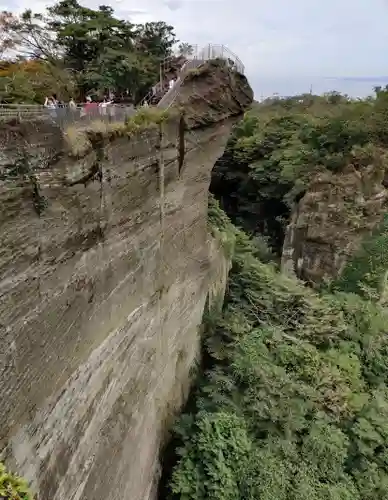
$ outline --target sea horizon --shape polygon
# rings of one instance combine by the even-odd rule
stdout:
[[[297,95],[310,92],[317,94],[321,94],[333,91],[336,91],[350,96],[363,98],[374,94],[374,87],[379,86],[383,87],[388,84],[388,76],[364,76],[350,77],[346,76],[336,77],[280,77],[282,76],[258,78],[248,75],[248,80],[253,88],[256,101],[276,94],[280,96],[288,96]]]

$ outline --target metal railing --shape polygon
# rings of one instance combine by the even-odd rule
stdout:
[[[238,56],[225,46],[221,44],[207,44],[206,46],[192,45],[190,52],[183,54],[177,53],[172,56],[167,57],[162,63],[166,66],[174,59],[181,57],[188,61],[197,59],[206,61],[208,60],[221,58],[230,62],[233,62],[235,68],[239,73],[244,74],[245,68],[242,62]]]
[[[222,59],[228,64],[230,68],[242,74],[244,73],[244,66],[239,58],[232,52],[223,45],[218,45],[208,44],[207,46],[199,50],[196,48],[183,65],[178,75],[178,77],[173,87],[167,91],[158,104],[158,107],[169,108],[179,94],[179,90],[190,71],[200,66],[206,62],[211,60]]]
[[[175,82],[173,87],[168,89],[156,106],[167,109],[171,106],[179,93],[179,90],[186,77],[190,72],[192,70],[202,65],[206,61],[202,59],[191,59],[186,62],[182,67],[177,79]]]
[[[198,46],[194,46],[193,52],[188,58],[189,60],[196,59],[204,61],[215,59],[223,59],[228,62],[230,66],[238,72],[244,75],[245,68],[242,62],[238,56],[225,46],[221,44],[209,44],[206,46],[199,49],[198,50]]]
[[[105,107],[98,106],[87,109],[82,105],[77,105],[75,109],[67,105],[61,105],[54,109],[50,109],[42,105],[10,104],[0,104],[0,122],[15,119],[22,121],[27,121],[33,119],[49,120],[62,128],[73,125],[80,126],[88,125],[94,121],[115,122],[124,122],[136,113],[136,109],[132,106],[115,105],[109,105]]]
[[[112,105],[87,109],[82,105],[77,105],[75,109],[65,105],[50,109],[42,105],[12,104],[0,104],[0,122],[12,118],[21,120],[38,119],[48,119],[62,127],[73,125],[86,125],[96,120],[100,120],[108,122],[123,122],[136,113],[134,106]],[[208,44],[207,46],[200,48],[196,45],[191,46],[190,52],[184,55],[180,54],[171,56],[163,60],[161,67],[162,80],[171,70],[171,66],[178,63],[181,57],[181,65],[177,69],[177,79],[174,85],[170,90],[166,81],[155,83],[153,88],[142,101],[140,105],[152,105],[152,99],[158,94],[157,108],[169,108],[179,94],[180,87],[191,70],[197,68],[207,61],[217,59],[225,60],[231,69],[243,74],[244,66],[238,56],[223,45]]]
[[[197,68],[207,61],[217,59],[222,59],[226,61],[230,68],[244,75],[245,68],[239,57],[223,45],[209,44],[201,48],[197,45],[192,45],[190,52],[184,55],[178,54],[165,58],[161,64],[161,75],[163,79],[173,65],[181,56],[182,60],[182,64],[178,72],[178,77],[173,88],[169,88],[167,83],[157,82],[148,94],[144,98],[141,102],[141,105],[147,104],[150,105],[154,97],[158,95],[163,94],[157,105],[159,107],[168,108],[174,101],[177,95],[177,92],[190,70]]]

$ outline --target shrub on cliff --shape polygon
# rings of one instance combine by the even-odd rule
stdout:
[[[383,220],[368,238],[364,240],[360,248],[356,253],[347,263],[339,278],[332,284],[332,288],[348,292],[352,292],[373,300],[377,300],[386,306],[387,300],[387,281],[388,259],[388,216],[386,213]]]
[[[26,483],[23,479],[12,473],[7,470],[4,465],[0,461],[0,498],[7,500],[33,500],[33,497]]]
[[[283,500],[374,500],[388,499],[388,462],[386,454],[388,443],[388,342],[386,334],[386,313],[380,306],[357,295],[340,292],[318,294],[296,280],[280,274],[273,265],[260,262],[239,230],[235,230],[235,253],[223,314],[207,325],[207,349],[211,362],[205,381],[198,391],[194,410],[182,416],[177,426],[180,444],[177,450],[178,458],[170,482],[171,498],[185,500]]]
[[[79,158],[83,157],[93,149],[98,149],[102,142],[112,140],[118,137],[132,137],[143,132],[149,131],[152,129],[158,129],[159,125],[174,117],[174,112],[169,110],[163,110],[156,108],[140,108],[136,113],[126,119],[125,123],[118,121],[107,122],[102,120],[95,119],[87,126],[81,129],[76,125],[71,125],[65,128],[65,138],[70,155]]]
[[[208,221],[209,229],[215,238],[219,240],[225,252],[226,258],[232,258],[235,254],[236,245],[238,245],[240,256],[245,252],[252,254],[258,258],[263,262],[268,262],[273,261],[275,257],[268,243],[268,239],[262,235],[258,235],[254,238],[250,238],[244,233],[236,228],[221,208],[217,200],[209,193],[208,216]]]

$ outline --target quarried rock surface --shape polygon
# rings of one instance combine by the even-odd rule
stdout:
[[[360,171],[351,165],[339,174],[326,173],[318,174],[312,181],[306,193],[296,206],[290,223],[287,229],[283,248],[282,261],[283,270],[296,273],[301,278],[311,283],[320,283],[326,279],[336,278],[341,272],[349,257],[353,255],[364,238],[380,223],[388,205],[388,191],[385,186],[385,169],[383,165],[372,165]]]
[[[207,203],[210,172],[216,160],[222,153],[232,125],[252,101],[252,93],[244,77],[231,75],[226,68],[218,67],[201,87],[204,104],[188,102],[191,82],[183,86],[177,104],[186,108],[186,128],[178,118],[133,136],[105,140],[103,134],[93,136],[92,147],[77,158],[69,157],[61,131],[43,124],[10,124],[1,130],[0,231],[0,439],[2,455],[8,466],[26,478],[42,500],[146,500],[154,497],[159,467],[159,450],[174,416],[186,398],[190,383],[190,370],[198,354],[199,344],[198,330],[209,290],[224,284],[224,258],[207,231]],[[216,89],[221,81],[222,89],[217,93]]]

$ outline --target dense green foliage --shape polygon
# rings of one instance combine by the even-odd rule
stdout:
[[[295,279],[282,275],[270,261],[271,256],[231,223],[212,199],[208,212],[213,232],[222,242],[233,262],[224,309],[206,318],[206,350],[209,366],[195,391],[194,404],[177,425],[177,459],[170,482],[170,498],[185,500],[305,500],[367,500],[388,499],[388,338],[386,334],[387,224],[386,218],[363,243],[360,249],[348,262],[341,276],[325,290],[314,291]],[[354,100],[335,94],[266,102],[251,110],[236,127],[225,154],[216,166],[212,189],[234,222],[254,235],[267,234],[273,244],[281,244],[284,224],[294,203],[304,193],[315,174],[326,171],[338,174],[351,164],[359,172],[373,164],[379,182],[384,182],[387,142],[388,90],[377,89],[374,99]]]
[[[386,305],[387,301],[388,253],[388,215],[385,214],[382,222],[362,243],[361,247],[347,263],[339,278],[334,281],[330,286],[335,290],[339,290],[356,293],[366,298],[373,300],[378,300],[381,304]]]
[[[181,417],[176,430],[181,442],[177,450],[178,458],[170,484],[171,498],[191,500],[388,500],[388,338],[386,334],[387,314],[379,304],[350,293],[339,292],[318,294],[296,280],[280,274],[272,264],[261,262],[253,244],[239,231],[232,226],[213,203],[212,208],[212,222],[218,224],[217,230],[233,240],[234,256],[227,296],[222,314],[207,319],[206,349],[212,363],[196,393],[194,409]]]
[[[25,481],[16,475],[7,471],[4,465],[0,461],[0,498],[3,498],[5,500],[32,500],[33,497]]]
[[[360,170],[372,163],[377,166],[385,161],[388,142],[388,90],[376,89],[375,97],[357,101],[334,93],[324,96],[306,95],[288,99],[271,101],[255,106],[236,127],[224,155],[216,164],[213,174],[211,189],[233,222],[251,234],[261,233],[270,236],[272,245],[278,248],[282,242],[284,226],[289,216],[290,207],[303,193],[315,173],[324,171],[339,172],[350,163]]]
[[[171,55],[173,45],[177,42],[173,27],[161,21],[135,25],[128,21],[116,18],[111,7],[103,5],[94,10],[80,5],[77,0],[62,0],[47,9],[45,13],[33,13],[30,9],[18,15],[8,12],[0,13],[0,55],[10,49],[19,55],[12,61],[6,60],[0,61],[0,101],[9,102],[42,102],[45,96],[56,92],[60,98],[65,100],[72,96],[76,99],[83,99],[87,93],[100,97],[109,90],[114,91],[116,95],[127,94],[136,102],[159,80],[159,62]],[[192,49],[186,44],[181,44],[181,53],[187,53]]]

